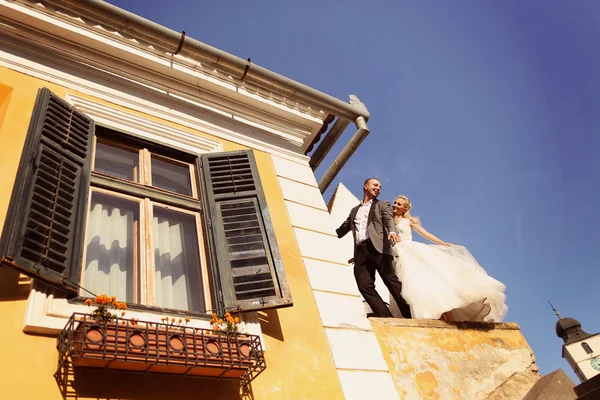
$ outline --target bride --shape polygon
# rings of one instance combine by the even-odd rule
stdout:
[[[466,248],[446,243],[424,229],[418,218],[410,216],[411,202],[406,196],[398,196],[392,204],[397,233],[402,240],[393,247],[396,256],[394,264],[398,278],[403,283],[402,295],[410,306],[413,319],[443,319],[451,321],[502,321],[507,311],[505,291],[505,285],[489,276],[471,255]],[[416,232],[437,245],[428,245],[412,241],[412,231]],[[396,316],[401,315],[393,299],[390,299],[392,313]]]

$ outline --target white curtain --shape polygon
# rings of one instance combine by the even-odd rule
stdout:
[[[154,212],[153,226],[155,262],[155,292],[156,306],[181,310],[204,311],[202,288],[200,284],[200,271],[197,236],[194,217],[190,215],[166,210],[155,207]]]
[[[135,239],[133,229],[135,220],[137,220],[137,204],[126,201],[110,196],[93,193],[87,231],[87,247],[83,286],[97,295],[104,294],[111,296],[116,296],[119,301],[133,302],[133,262],[134,258],[133,247]]]

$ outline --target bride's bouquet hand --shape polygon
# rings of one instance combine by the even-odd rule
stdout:
[[[401,241],[399,236],[395,233],[390,233],[388,236],[388,241],[389,239],[392,245],[399,243]]]

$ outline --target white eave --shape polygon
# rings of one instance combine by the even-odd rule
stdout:
[[[225,74],[191,59],[157,50],[150,43],[143,43],[79,17],[47,8],[38,2],[34,5],[27,2],[0,0],[0,35],[17,38],[33,45],[50,48],[81,67],[93,68],[168,95],[204,112],[209,112],[222,119],[252,127],[253,131],[277,139],[299,154],[304,154],[334,115],[318,106],[282,96]]]

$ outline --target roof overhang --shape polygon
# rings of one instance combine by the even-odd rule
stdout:
[[[180,44],[179,49],[165,50],[165,39],[153,44],[140,29],[135,30],[130,27],[136,24],[123,25],[114,13],[125,13],[127,17],[145,22],[164,34],[165,28],[101,1],[68,1],[52,0],[41,2],[0,0],[0,42],[7,46],[19,46],[21,51],[25,42],[33,52],[42,49],[56,54],[58,59],[70,62],[69,68],[93,71],[104,79],[118,80],[126,84],[144,88],[156,95],[165,96],[188,107],[234,124],[243,125],[258,136],[263,136],[288,152],[303,155],[313,150],[334,120],[338,121],[337,128],[347,126],[352,116],[362,114],[368,119],[368,112],[361,102],[346,103],[286,78],[249,63],[243,76],[235,76],[235,61],[239,64],[240,59],[222,52],[223,58],[229,61],[227,65],[218,65],[207,58],[193,57],[193,51]],[[321,160],[334,143],[329,143],[317,151]],[[90,12],[85,12],[80,5],[96,7]],[[200,42],[188,39],[188,48]]]

